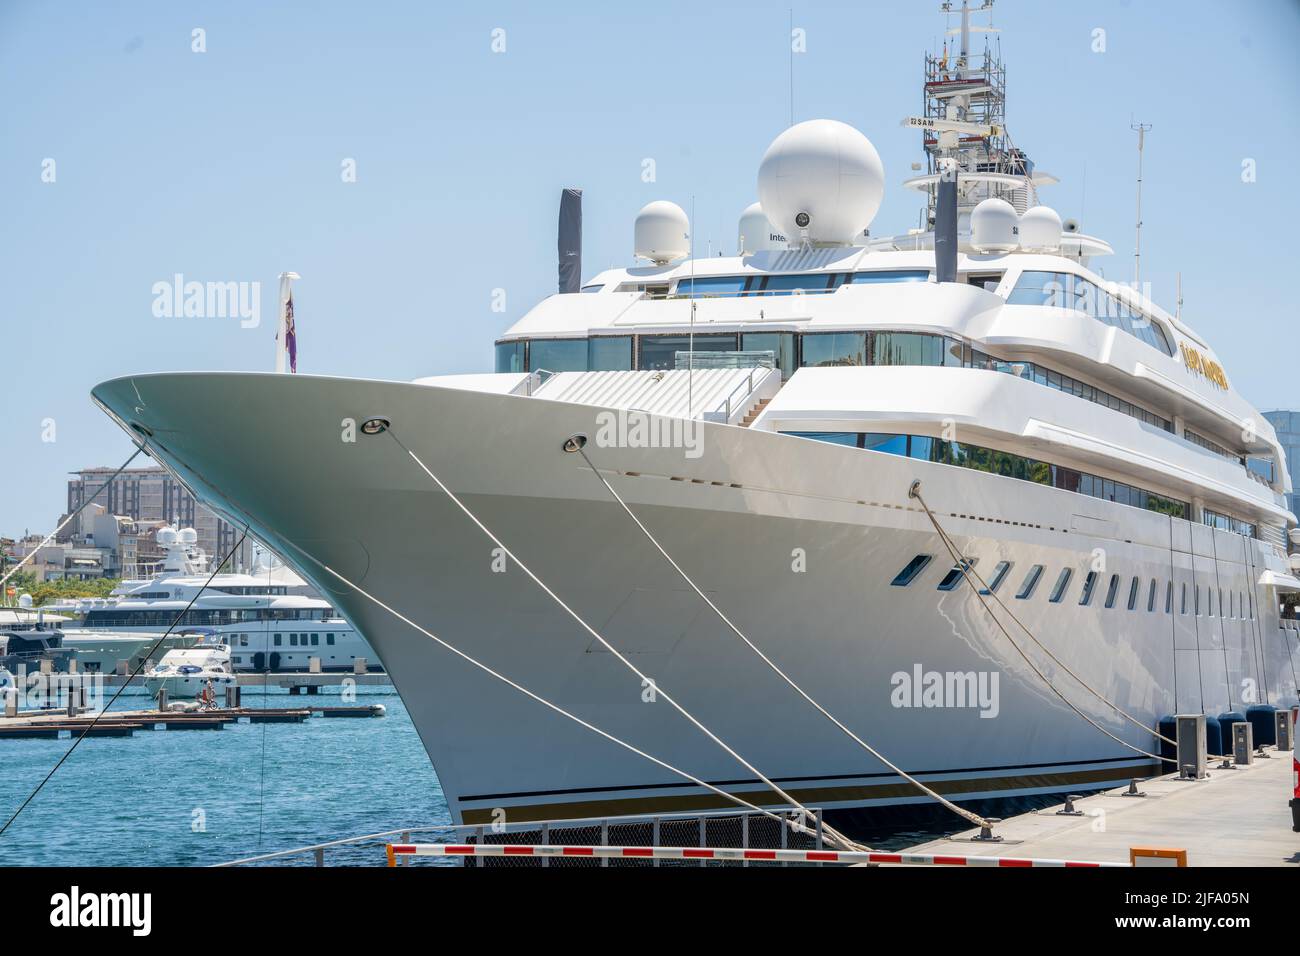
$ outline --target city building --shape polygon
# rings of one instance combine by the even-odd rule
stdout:
[[[1288,506],[1294,515],[1300,510],[1300,457],[1300,411],[1281,410],[1263,411],[1264,418],[1275,428],[1279,442],[1285,451],[1288,471],[1291,476],[1293,491],[1287,495]]]
[[[190,492],[161,467],[127,469],[105,487],[114,470],[103,466],[78,471],[68,480],[66,515],[75,511],[93,493],[91,504],[59,535],[58,542],[68,548],[92,548],[106,553],[99,562],[105,576],[133,578],[148,575],[149,565],[162,557],[154,539],[154,534],[160,526],[193,527],[198,535],[198,545],[215,563],[232,550],[242,530],[198,503]],[[247,568],[253,561],[253,541],[247,538],[230,560],[234,569]],[[65,576],[96,576],[89,573],[90,565],[65,563]],[[86,561],[86,556],[68,560]]]

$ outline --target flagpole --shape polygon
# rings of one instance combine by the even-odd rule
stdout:
[[[286,373],[287,349],[286,337],[287,331],[287,308],[292,295],[292,281],[301,278],[299,274],[292,272],[283,272],[279,276],[278,319],[278,327],[276,335],[276,350],[275,373]]]

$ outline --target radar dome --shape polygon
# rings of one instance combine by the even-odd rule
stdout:
[[[18,597],[18,604],[20,608],[27,609],[31,608],[33,605],[33,601],[32,596],[28,593],[24,593]]]
[[[1013,206],[1002,199],[988,198],[977,204],[970,216],[971,244],[977,252],[986,253],[1008,252],[1017,248],[1019,219]]]
[[[1058,213],[1050,207],[1040,205],[1027,210],[1020,219],[1020,246],[1027,251],[1052,251],[1060,247],[1063,230],[1063,223]]]
[[[683,209],[675,203],[661,200],[649,203],[640,210],[635,221],[634,232],[634,250],[637,257],[649,260],[658,266],[688,255],[690,250],[689,233],[689,220]]]
[[[784,131],[770,145],[761,162],[758,174],[759,203],[774,227],[792,240],[805,237],[816,243],[848,245],[870,224],[880,207],[884,189],[884,168],[877,150],[861,132],[842,122],[824,119],[802,122]]]
[[[156,535],[156,539],[158,544],[165,547],[172,545],[177,541],[177,533],[175,529],[170,527],[164,527],[159,529]]]
[[[191,545],[197,543],[197,532],[192,528],[183,528],[178,533],[178,539],[181,544]]]
[[[738,250],[740,255],[747,255],[760,251],[785,249],[789,243],[786,236],[773,227],[763,211],[760,203],[756,202],[748,206],[741,215],[738,226]]]

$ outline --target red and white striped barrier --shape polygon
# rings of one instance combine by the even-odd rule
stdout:
[[[386,847],[389,866],[395,866],[397,856],[507,857],[562,858],[586,857],[591,858],[743,861],[852,864],[859,863],[1012,868],[1042,867],[1071,868],[1096,868],[1129,867],[1129,863],[1029,859],[987,856],[960,856],[826,850],[605,846],[576,845],[470,844],[390,844]]]

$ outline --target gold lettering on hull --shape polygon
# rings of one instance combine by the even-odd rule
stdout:
[[[1191,371],[1205,378],[1218,387],[1226,391],[1229,387],[1225,372],[1219,363],[1205,356],[1198,350],[1182,342],[1180,347],[1185,365]]]

